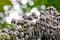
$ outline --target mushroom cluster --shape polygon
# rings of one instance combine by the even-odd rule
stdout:
[[[45,10],[40,10],[40,15],[38,17],[38,15],[37,16],[35,12],[31,13],[31,15],[27,16],[28,15],[23,15],[23,20],[18,20],[17,22],[13,19],[11,23],[16,24],[16,26],[12,28],[6,27],[8,28],[3,28],[1,33],[0,34],[3,33],[7,34],[9,37],[7,37],[7,39],[4,39],[6,40],[8,39],[9,40],[60,40],[60,13],[58,12],[57,11],[52,5],[51,7],[49,7]],[[38,14],[38,13],[37,13],[37,14]]]

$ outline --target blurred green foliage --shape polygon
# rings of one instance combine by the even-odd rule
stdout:
[[[32,9],[30,8],[34,7],[38,7],[40,10],[40,6],[43,4],[47,6],[47,7],[50,6],[54,6],[60,13],[60,0],[33,0],[34,2],[34,6],[29,6],[29,5],[28,3],[28,8]],[[3,12],[4,11],[3,8],[4,5],[10,5],[12,3],[8,0],[0,0],[0,12]]]
[[[48,0],[48,3],[45,5],[50,6],[54,6],[60,13],[60,0]]]
[[[2,25],[3,28],[7,27],[7,25],[8,25],[5,21]]]
[[[3,7],[5,5],[10,5],[12,3],[8,0],[0,0],[0,12],[4,12]]]
[[[41,5],[46,5],[46,7],[53,6],[60,12],[60,0],[32,0],[34,1],[34,5],[32,6],[29,5],[29,2],[27,5],[29,9],[33,8],[34,7],[38,7],[36,8],[40,9]],[[22,10],[25,12],[29,10],[26,8]]]
[[[60,13],[60,0],[33,0],[34,2],[34,6],[32,7],[38,7],[39,10],[40,8],[40,6],[44,4],[45,5],[48,7],[50,6],[54,6]]]

